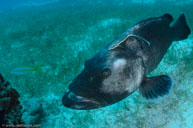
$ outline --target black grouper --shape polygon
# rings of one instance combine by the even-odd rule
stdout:
[[[177,20],[172,26],[170,25],[173,20],[172,16],[170,14],[166,14],[160,17],[152,18],[142,21],[136,24],[135,25],[109,44],[103,49],[99,52],[93,57],[85,62],[83,71],[75,78],[73,80],[69,86],[69,90],[64,96],[62,100],[64,106],[74,109],[85,110],[98,108],[113,104],[125,98],[131,94],[139,88],[140,93],[147,99],[154,99],[168,94],[171,88],[172,84],[172,80],[169,76],[165,75],[156,76],[152,77],[146,77],[149,73],[155,69],[160,62],[173,41],[177,41],[186,39],[190,33],[190,29],[187,24],[184,14],[181,14]]]

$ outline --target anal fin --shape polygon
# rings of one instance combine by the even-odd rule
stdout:
[[[172,84],[172,80],[169,76],[165,75],[160,75],[162,76],[151,77],[147,77],[143,82],[139,89],[141,94],[143,94],[141,95],[147,99],[154,99],[165,95],[168,94],[171,88]]]

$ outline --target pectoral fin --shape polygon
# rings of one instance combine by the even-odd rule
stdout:
[[[143,82],[139,89],[141,94],[143,94],[141,95],[147,99],[152,99],[159,98],[157,97],[163,96],[169,93],[170,90],[172,85],[172,80],[169,76],[165,75],[160,75],[162,76],[150,77],[146,78]]]

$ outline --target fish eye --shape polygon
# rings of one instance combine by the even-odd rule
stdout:
[[[111,73],[111,70],[109,68],[105,68],[103,71],[103,75],[106,79]]]
[[[91,76],[90,78],[89,76],[89,81],[93,81],[94,78]]]

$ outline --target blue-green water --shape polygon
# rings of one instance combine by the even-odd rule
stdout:
[[[174,42],[155,71],[150,74],[155,75],[167,74],[172,77],[174,83],[171,91],[168,96],[157,100],[149,101],[143,98],[137,91],[122,101],[110,106],[94,110],[88,110],[82,111],[69,109],[62,105],[62,98],[64,94],[68,89],[68,86],[71,81],[83,68],[84,62],[99,51],[111,41],[130,27],[137,22],[150,17],[160,16],[166,13],[172,14],[175,19],[183,12],[185,13],[189,27],[193,30],[193,0],[182,1],[178,0],[162,1],[134,1],[122,0],[124,1],[115,0],[106,1],[77,0],[73,1],[67,0],[48,1],[34,0],[22,0],[17,2],[13,0],[9,0],[5,2],[0,1],[0,73],[12,84],[10,85],[19,92],[23,115],[22,119],[25,124],[40,124],[44,128],[179,128],[192,128],[193,124],[193,53],[193,37],[191,34],[189,38],[183,41]],[[42,74],[36,71],[21,75],[12,74],[11,72],[14,68],[23,66],[34,67],[41,63]]]

